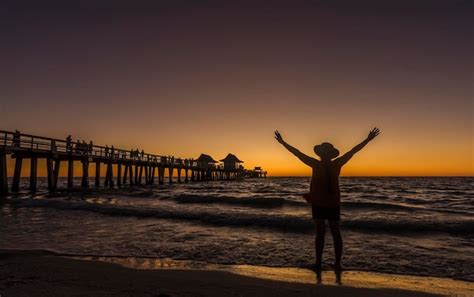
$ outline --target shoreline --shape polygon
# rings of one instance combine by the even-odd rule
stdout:
[[[343,271],[340,278],[332,271],[323,271],[319,276],[309,269],[299,268],[281,268],[246,265],[223,265],[192,261],[129,257],[107,257],[60,255],[47,251],[0,250],[0,295],[5,296],[79,296],[83,295],[94,296],[158,296],[234,296],[300,296],[320,294],[330,296],[434,296],[438,295],[463,296],[474,296],[474,283],[444,278],[414,276],[355,271]]]

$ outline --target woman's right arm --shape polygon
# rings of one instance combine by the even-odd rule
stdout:
[[[275,131],[275,139],[281,144],[289,151],[304,163],[309,166],[313,168],[314,164],[318,162],[318,160],[314,158],[308,156],[300,151],[296,148],[290,145],[286,142],[283,139],[279,131]]]

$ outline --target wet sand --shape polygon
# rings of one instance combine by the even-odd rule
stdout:
[[[48,252],[4,251],[0,253],[0,296],[14,296],[198,296],[351,296],[430,296],[451,294],[461,296],[467,296],[474,292],[472,283],[442,279],[387,275],[356,272],[344,272],[341,279],[342,285],[337,283],[333,272],[325,272],[321,275],[322,281],[318,285],[316,275],[309,270],[294,268],[270,268],[254,266],[227,266],[219,265],[206,267],[182,261],[128,258],[85,257],[79,258],[62,257]]]

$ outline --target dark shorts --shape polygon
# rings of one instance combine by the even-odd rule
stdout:
[[[312,205],[312,218],[315,219],[321,219],[334,220],[339,221],[340,219],[340,207],[320,207]]]

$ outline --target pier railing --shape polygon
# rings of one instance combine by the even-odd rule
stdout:
[[[19,151],[23,149],[33,151],[40,153],[57,153],[70,154],[76,156],[88,156],[106,159],[117,159],[125,161],[144,161],[176,166],[193,166],[193,160],[152,154],[134,150],[128,150],[117,148],[97,145],[79,141],[69,141],[62,139],[51,138],[21,133],[17,133],[9,131],[0,130],[0,147],[15,149]]]

